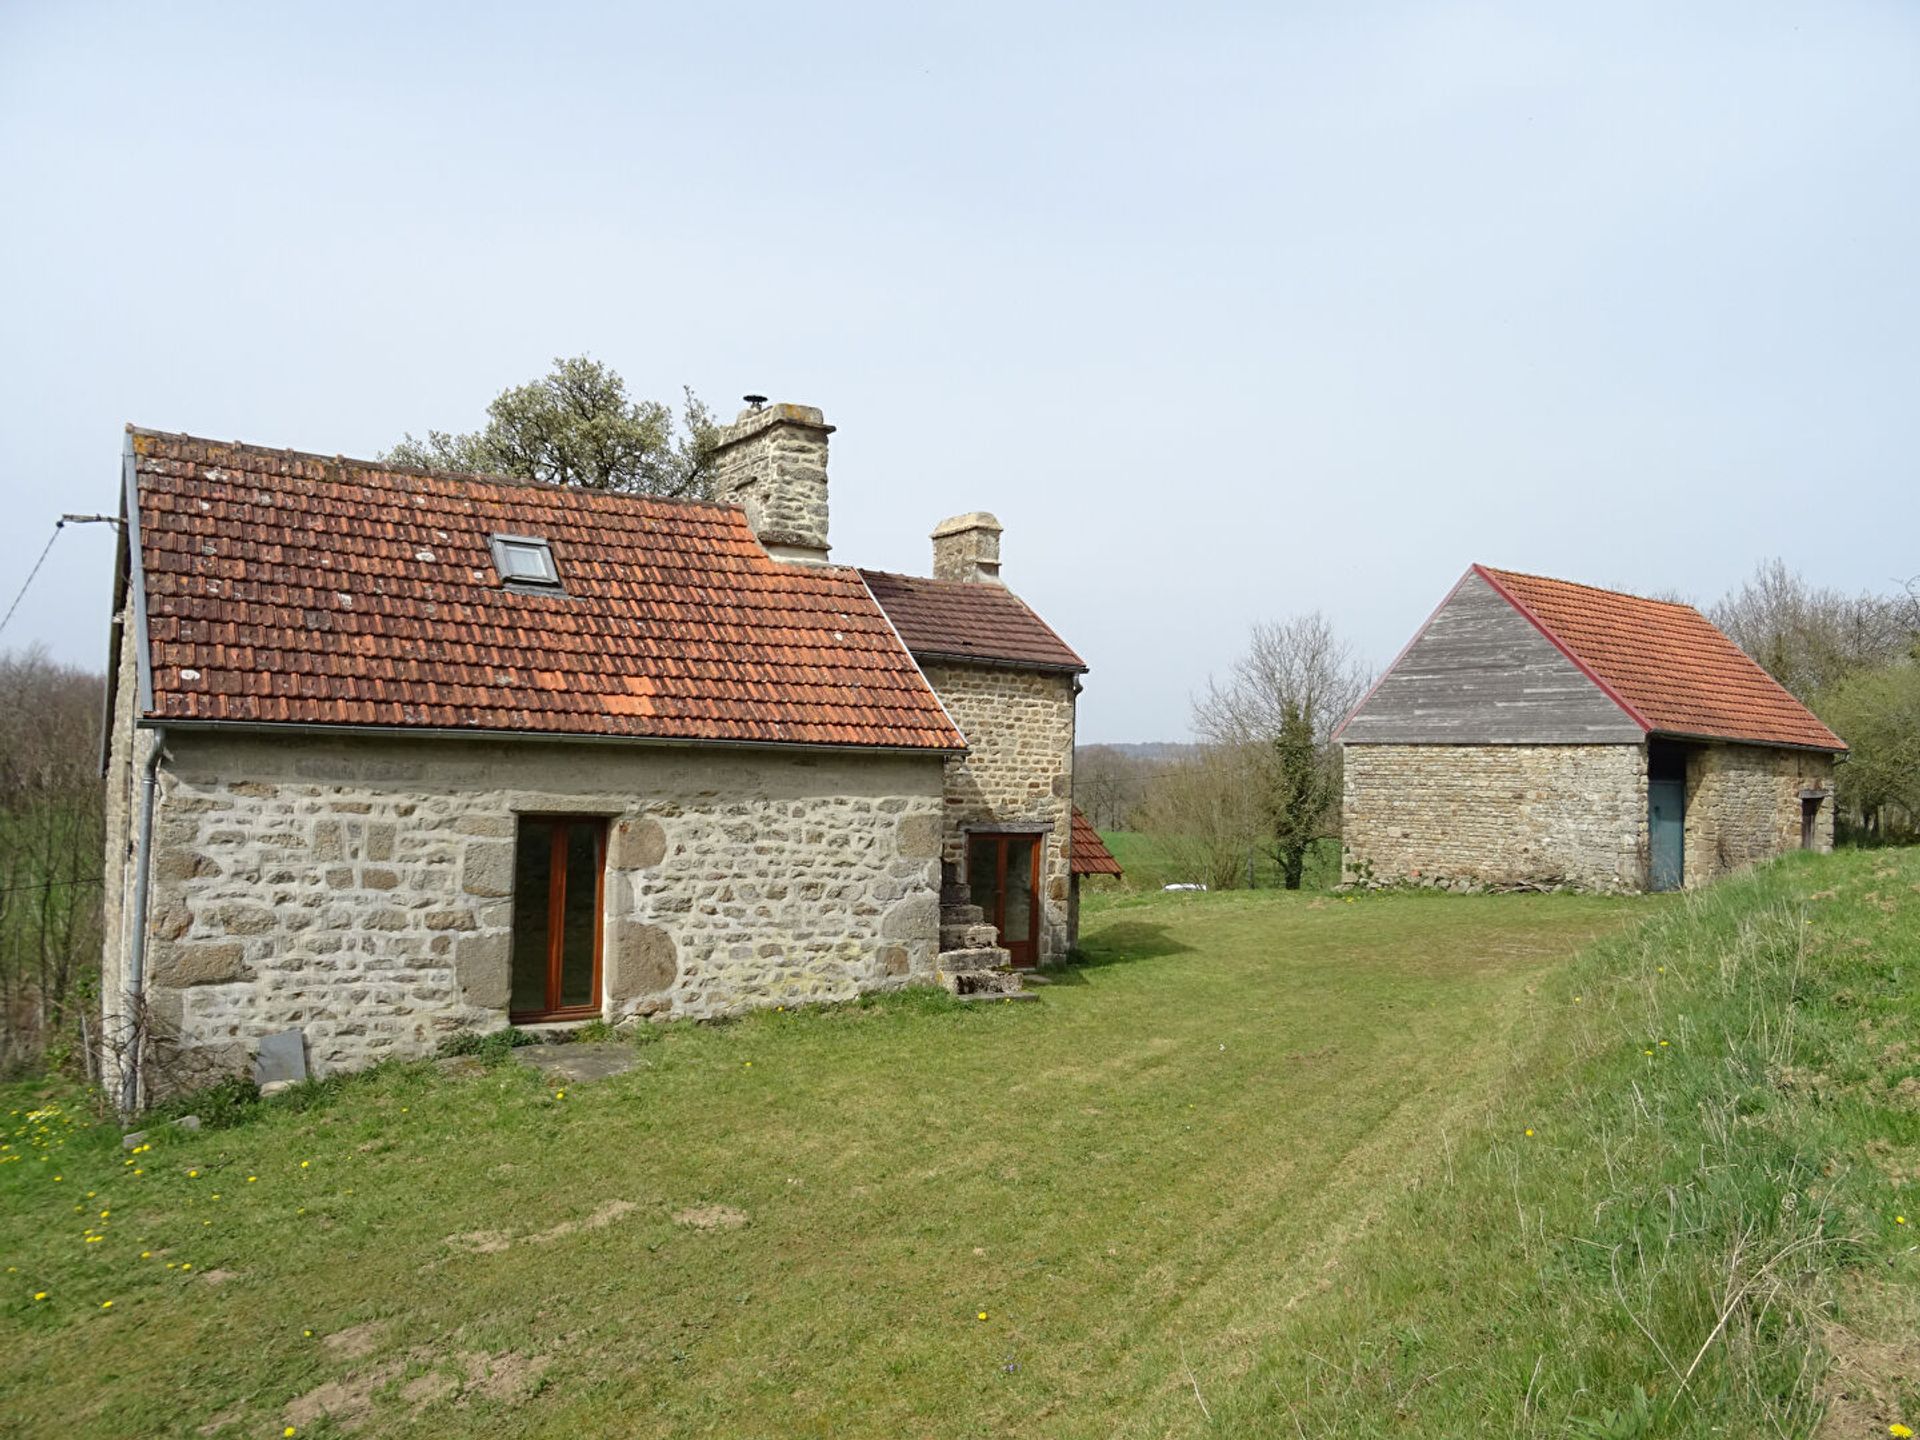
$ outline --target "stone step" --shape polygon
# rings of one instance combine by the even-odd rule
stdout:
[[[963,883],[950,883],[943,884],[940,896],[942,905],[967,905],[971,903],[971,891],[969,886]]]
[[[1013,992],[1001,993],[984,992],[960,994],[956,998],[962,1003],[1033,1002],[1041,998],[1036,992],[1018,990]]]
[[[978,924],[984,919],[984,912],[981,907],[970,904],[944,904],[940,910],[942,925]]]
[[[943,971],[940,978],[947,989],[960,997],[1007,998],[1023,995],[1019,975],[1003,970],[987,970],[952,973]]]
[[[940,948],[942,952],[982,948],[997,948],[999,944],[999,935],[996,927],[989,923],[971,922],[967,923],[943,923],[940,929]]]
[[[942,972],[972,972],[996,970],[1009,965],[1010,954],[1002,948],[995,946],[981,946],[940,952],[936,967]]]

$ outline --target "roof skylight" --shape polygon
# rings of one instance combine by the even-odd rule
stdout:
[[[493,535],[490,541],[495,568],[504,585],[558,589],[561,582],[549,542],[542,538],[511,535]]]

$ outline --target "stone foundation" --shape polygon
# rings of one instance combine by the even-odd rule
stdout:
[[[720,1017],[759,1005],[832,1001],[932,977],[937,952],[942,783],[940,757],[447,740],[299,739],[173,731],[156,820],[147,993],[163,1052],[153,1074],[164,1088],[244,1069],[260,1036],[293,1027],[304,1030],[316,1074],[431,1053],[444,1032],[506,1024],[517,815],[604,816],[609,827],[603,917],[603,1015]],[[122,984],[123,935],[108,943],[107,978]]]
[[[1344,748],[1344,870],[1350,883],[1405,883],[1470,888],[1522,884],[1557,885],[1604,892],[1632,892],[1644,886],[1647,809],[1645,750],[1638,745],[1349,745]]]

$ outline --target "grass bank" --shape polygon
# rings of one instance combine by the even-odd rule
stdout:
[[[1187,1351],[1220,1434],[1336,1435],[1386,1428],[1422,1434],[1885,1436],[1920,1424],[1920,852],[1877,851],[1830,857],[1799,856],[1681,903],[1546,978],[1508,1076],[1492,1089],[1471,1130],[1434,1136],[1440,1153],[1362,1240],[1345,1248],[1308,1294],[1276,1316],[1242,1315],[1243,1337],[1214,1333]]]

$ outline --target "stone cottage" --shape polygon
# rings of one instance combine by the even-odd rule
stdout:
[[[750,408],[722,433],[715,502],[676,501],[433,472],[130,429],[124,454],[122,548],[114,604],[103,1031],[124,1102],[246,1067],[264,1037],[296,1031],[315,1074],[429,1052],[451,1029],[720,1014],[760,1005],[834,1000],[924,980],[973,994],[1018,991],[1017,969],[1060,958],[1071,940],[1071,793],[1075,703],[1085,665],[999,578],[999,523],[972,513],[935,531],[933,579],[880,575],[828,563],[828,426],[816,408],[786,404]]]
[[[1742,866],[1797,848],[1831,849],[1833,770],[1846,745],[1693,607],[1474,565],[1341,726],[1345,868],[1349,881],[1471,887],[1543,884],[1620,893],[1697,887]]]

